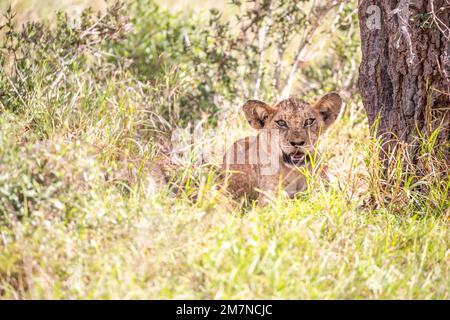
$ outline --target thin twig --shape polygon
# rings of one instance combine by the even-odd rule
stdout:
[[[437,27],[448,41],[450,41],[450,28],[446,26],[444,22],[437,16],[434,6],[434,0],[431,0],[430,3],[433,21],[434,21]],[[446,29],[447,30],[443,30],[441,26],[443,25]],[[439,11],[440,11],[446,8],[440,8]]]

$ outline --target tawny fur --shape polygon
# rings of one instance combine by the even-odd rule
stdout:
[[[312,105],[302,100],[295,98],[289,98],[278,103],[273,107],[263,102],[255,100],[249,100],[242,108],[250,125],[260,131],[256,137],[249,137],[236,141],[224,157],[222,168],[228,178],[228,187],[232,194],[238,197],[246,196],[252,199],[258,199],[259,205],[265,205],[271,196],[275,196],[280,189],[291,197],[306,189],[306,180],[303,170],[311,170],[310,156],[317,156],[317,141],[319,137],[336,119],[340,111],[342,102],[340,96],[333,92],[324,96],[316,103]],[[275,137],[271,144],[271,136]]]

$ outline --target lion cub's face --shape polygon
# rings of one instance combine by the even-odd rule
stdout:
[[[326,95],[314,104],[310,104],[302,100],[295,98],[290,98],[279,102],[273,107],[263,102],[255,100],[251,100],[246,103],[243,108],[247,119],[252,127],[271,131],[276,130],[279,134],[279,142],[278,144],[280,160],[287,166],[304,166],[308,160],[308,154],[314,155],[319,134],[329,127],[336,119],[340,111],[342,102],[338,94],[333,92]]]

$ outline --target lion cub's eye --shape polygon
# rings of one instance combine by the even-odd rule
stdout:
[[[313,125],[314,124],[316,119],[312,118],[310,118],[306,120],[304,124],[305,127],[309,127]]]
[[[286,128],[288,127],[286,121],[282,120],[278,120],[276,121],[275,121],[280,128]]]

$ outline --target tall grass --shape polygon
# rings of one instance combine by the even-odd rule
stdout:
[[[61,34],[52,36],[54,48],[44,39],[11,35],[11,41],[2,50],[2,64],[10,67],[1,72],[0,125],[0,297],[4,299],[71,298],[89,299],[198,298],[292,298],[449,299],[449,187],[448,170],[434,142],[437,131],[420,138],[415,159],[409,159],[406,146],[400,147],[386,170],[380,161],[381,142],[371,137],[359,99],[347,91],[344,111],[334,126],[321,138],[322,165],[328,167],[329,181],[311,175],[308,190],[295,200],[286,199],[282,194],[263,209],[250,205],[243,211],[242,204],[228,195],[217,173],[222,154],[213,153],[206,163],[193,157],[183,157],[175,163],[166,160],[169,133],[182,126],[182,103],[192,90],[198,89],[198,76],[184,72],[183,59],[168,59],[167,55],[180,53],[179,43],[170,44],[171,35],[157,28],[149,39],[148,50],[160,55],[161,64],[146,63],[141,56],[131,56],[136,34],[129,34],[126,14],[130,14],[131,22],[140,21],[132,12],[118,11],[100,22],[88,13],[80,29],[73,29],[62,16],[56,27]],[[206,145],[217,144],[217,150],[239,138],[252,133],[239,110],[237,101],[220,94],[220,86],[212,95],[218,109],[202,107],[195,115],[208,129],[197,143]],[[329,71],[320,61],[312,61],[305,75],[315,87]],[[193,22],[161,9],[156,10],[159,19],[182,29]],[[339,60],[340,45],[336,45],[333,57],[353,72],[344,60]],[[12,51],[17,52],[17,59],[10,60]],[[158,51],[164,39],[164,53]],[[419,162],[414,171],[408,165]],[[14,49],[20,39],[22,47]],[[316,87],[318,92],[329,87]]]

